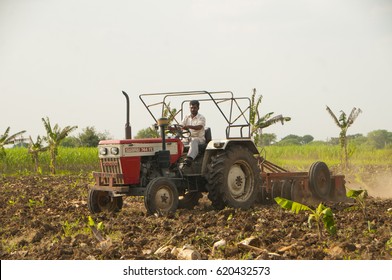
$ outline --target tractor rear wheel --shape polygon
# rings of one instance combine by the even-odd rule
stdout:
[[[123,198],[121,197],[111,197],[108,192],[104,191],[89,189],[88,196],[88,202],[87,200],[88,208],[91,213],[110,212],[116,212],[122,209],[123,203]]]
[[[317,198],[322,199],[328,199],[329,195],[331,191],[331,177],[330,172],[326,163],[319,161],[312,164],[309,170],[309,186],[312,192]]]
[[[216,209],[222,209],[226,206],[236,208],[248,209],[254,205],[261,186],[261,179],[260,170],[257,163],[257,160],[249,150],[241,146],[234,146],[224,151],[219,153],[211,158],[211,160],[208,166],[208,173],[207,177],[208,185],[208,198],[212,201],[212,206]]]
[[[161,178],[156,178],[149,182],[147,186],[145,195],[144,199],[144,203],[147,210],[148,214],[152,214],[156,213],[161,214],[165,214],[175,212],[178,207],[179,199],[178,191],[175,184],[168,178],[160,177]]]

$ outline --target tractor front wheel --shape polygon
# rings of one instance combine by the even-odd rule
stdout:
[[[152,180],[147,186],[144,201],[148,214],[152,214],[156,213],[161,214],[165,214],[175,212],[178,207],[179,199],[178,191],[175,184],[168,178],[160,177]]]
[[[111,197],[108,192],[90,189],[88,193],[88,202],[87,200],[88,208],[91,213],[110,212],[116,212],[122,209],[123,203],[123,201],[122,197]]]

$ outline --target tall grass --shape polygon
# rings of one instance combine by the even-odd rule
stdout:
[[[341,150],[339,146],[335,146],[320,144],[311,145],[295,146],[270,146],[264,147],[261,151],[261,155],[271,162],[294,171],[297,170],[307,170],[312,163],[316,161],[322,161],[326,162],[328,166],[338,166],[341,164],[340,157]],[[379,166],[392,166],[392,149],[376,149],[363,146],[353,147],[349,147],[350,154],[349,161],[350,165],[361,167],[370,165]]]
[[[73,148],[59,147],[57,159],[57,173],[62,174],[86,172],[96,171],[99,170],[99,166],[98,151],[96,147],[91,148],[83,147]],[[12,148],[10,149],[6,149],[6,156],[4,159],[0,159],[0,174],[16,175],[19,174],[27,174],[36,173],[34,164],[30,155],[28,152],[27,148]],[[48,152],[44,152],[39,155],[40,166],[42,174],[49,174],[50,172],[49,166],[50,160],[50,156]]]
[[[310,165],[316,161],[325,161],[329,167],[338,167],[340,164],[340,147],[323,144],[309,144],[302,146],[270,146],[264,147],[261,151],[261,155],[270,161],[278,165],[293,171],[307,171]],[[70,148],[60,147],[57,159],[57,173],[62,174],[99,171],[99,161],[97,148],[88,148],[84,147],[76,148]],[[363,146],[359,146],[356,148],[350,147],[351,154],[350,159],[350,165],[359,167],[374,166],[379,166],[392,167],[392,149],[374,149]],[[26,148],[13,148],[5,150],[7,154],[4,159],[0,159],[0,174],[14,175],[21,174],[31,174],[36,172],[31,158]],[[49,166],[50,157],[48,152],[40,154],[40,165],[42,174],[50,174]]]

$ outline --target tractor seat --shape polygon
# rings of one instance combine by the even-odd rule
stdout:
[[[212,139],[212,135],[211,130],[208,126],[205,130],[205,138],[206,140],[205,145],[209,145],[208,144]]]
[[[206,140],[204,144],[199,144],[199,155],[205,154],[204,153],[206,148],[208,144],[212,139],[212,135],[211,130],[209,127],[205,129],[205,140]]]

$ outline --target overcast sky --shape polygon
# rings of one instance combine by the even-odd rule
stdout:
[[[124,138],[125,110],[125,99],[121,93],[124,89],[131,97],[131,122],[133,133],[152,124],[152,120],[137,97],[140,93],[192,90],[206,90],[210,91],[229,90],[236,96],[251,96],[253,87],[263,96],[261,113],[273,112],[291,117],[293,121],[265,129],[265,133],[275,133],[279,139],[289,134],[303,135],[309,134],[320,140],[338,136],[339,130],[325,109],[326,104],[338,115],[341,109],[348,114],[354,106],[363,110],[347,134],[366,133],[378,129],[392,130],[392,0],[249,0],[203,1],[169,0],[162,1],[46,0],[0,0],[0,135],[10,125],[12,134],[21,130],[27,130],[25,137],[46,134],[40,118],[48,116],[54,126],[79,125],[75,135],[87,126],[93,126],[100,132],[108,131],[113,138]],[[213,127],[213,136],[223,136],[224,126],[215,127],[210,117],[206,124]]]

